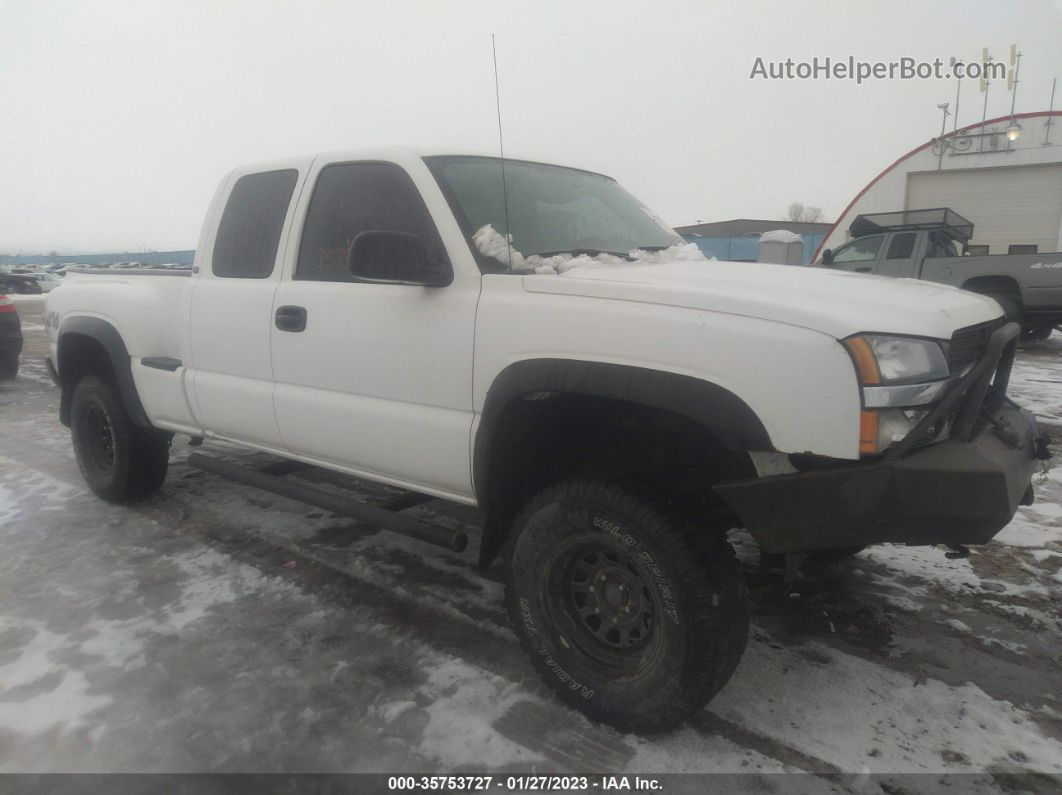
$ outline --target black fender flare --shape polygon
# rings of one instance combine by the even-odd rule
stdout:
[[[669,411],[687,418],[708,430],[728,448],[737,451],[771,451],[775,449],[763,424],[749,405],[732,392],[716,384],[696,377],[627,365],[571,359],[542,358],[525,360],[511,364],[498,374],[488,390],[473,447],[473,485],[478,502],[485,511],[487,520],[480,552],[481,565],[486,565],[497,550],[498,542],[491,538],[506,529],[493,527],[490,506],[493,445],[500,421],[511,402],[536,392],[551,392],[612,399]]]
[[[138,395],[132,374],[131,359],[120,333],[108,322],[97,317],[78,316],[64,321],[59,332],[57,349],[59,384],[62,391],[60,406],[60,420],[65,426],[70,424],[70,403],[75,385],[63,372],[63,337],[73,334],[90,338],[99,344],[106,354],[122,398],[133,422],[140,427],[148,428],[152,427]]]

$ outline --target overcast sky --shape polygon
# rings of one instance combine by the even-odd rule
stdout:
[[[497,144],[490,34],[497,36],[506,154],[587,167],[614,176],[673,225],[739,217],[780,218],[793,199],[821,206],[831,221],[865,183],[904,152],[938,134],[941,116],[935,104],[955,99],[955,81],[766,81],[749,79],[756,56],[769,60],[853,57],[864,60],[978,58],[983,46],[1004,60],[1012,42],[1023,51],[1017,111],[1047,110],[1053,77],[1062,78],[1062,2],[1056,0],[929,2],[643,2],[563,0],[464,2],[199,0],[56,2],[49,0],[0,0],[0,253],[193,249],[200,221],[220,177],[239,163],[325,149],[396,144],[495,153]],[[968,80],[959,106],[959,124],[981,120],[983,94]],[[1010,95],[999,82],[989,90],[988,117],[1009,113]]]

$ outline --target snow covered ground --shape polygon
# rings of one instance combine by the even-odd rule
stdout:
[[[0,771],[497,772],[729,772],[761,775],[764,792],[778,788],[774,773],[803,771],[807,791],[918,791],[948,773],[969,773],[957,791],[997,791],[1017,773],[1062,774],[1062,472],[1055,470],[996,542],[954,562],[933,548],[876,547],[838,566],[808,565],[794,595],[772,582],[752,581],[754,624],[748,649],[733,679],[705,711],[671,734],[649,738],[624,735],[589,722],[557,703],[539,683],[506,623],[498,567],[482,574],[474,566],[478,516],[470,509],[433,500],[409,512],[469,530],[470,552],[451,553],[218,479],[184,465],[189,447],[176,441],[169,480],[159,495],[134,509],[106,505],[86,491],[56,413],[57,397],[39,360],[45,354],[39,297],[19,300],[28,340],[19,379],[0,388]],[[1047,342],[1021,351],[1012,393],[1062,426],[1062,335]],[[387,497],[387,489],[311,470],[296,476],[372,499]],[[924,774],[902,787],[865,774]],[[734,534],[742,560],[754,562],[748,537]],[[214,452],[265,462],[268,458],[214,445]],[[1057,782],[1044,778],[1029,786],[1048,792]]]

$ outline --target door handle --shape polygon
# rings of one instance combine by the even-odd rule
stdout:
[[[307,313],[304,307],[287,305],[279,307],[276,311],[275,316],[275,325],[279,330],[291,332],[300,332],[305,330],[307,321]]]

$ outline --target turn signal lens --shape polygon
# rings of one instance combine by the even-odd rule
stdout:
[[[881,383],[881,378],[876,358],[872,349],[867,341],[861,337],[852,337],[842,341],[856,366],[861,385],[876,385]]]
[[[874,455],[884,451],[894,444],[904,440],[929,412],[929,409],[880,409],[860,411],[859,451],[861,455]],[[926,431],[926,437],[930,438],[935,435],[935,429],[931,428]]]
[[[879,452],[878,442],[879,432],[878,412],[874,411],[861,411],[860,416],[859,453],[872,455]]]

